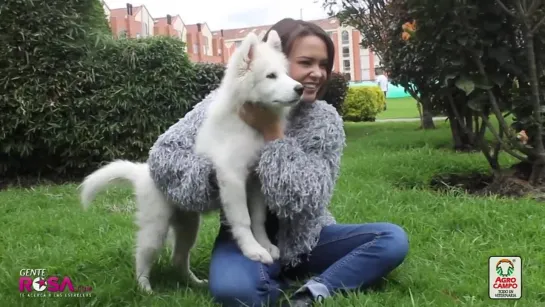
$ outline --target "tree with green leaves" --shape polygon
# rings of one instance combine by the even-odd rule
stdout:
[[[416,68],[425,69],[425,63],[429,60],[425,55],[418,58],[413,54],[408,55],[401,52],[397,52],[399,48],[414,49],[400,41],[391,39],[391,35],[401,34],[401,24],[405,20],[409,20],[408,14],[403,10],[395,9],[396,5],[390,1],[380,0],[340,1],[341,9],[337,7],[338,1],[325,0],[324,5],[332,15],[338,18],[342,23],[350,25],[359,30],[362,35],[361,45],[366,48],[370,48],[380,57],[384,69],[388,72],[390,81],[394,84],[403,86],[408,93],[417,101],[417,107],[420,113],[421,125],[422,129],[435,129],[433,117],[435,113],[430,102],[431,98],[428,93],[432,91],[421,90],[428,84],[425,74],[409,74]],[[411,49],[403,52],[413,52]],[[391,46],[397,42],[398,46]],[[411,61],[406,61],[409,56]]]
[[[499,155],[504,152],[519,160],[515,167],[508,167],[510,175],[514,174],[534,185],[541,181],[545,164],[545,151],[543,145],[543,102],[545,75],[545,0],[466,0],[444,1],[420,0],[341,0],[341,10],[335,13],[344,23],[354,26],[364,33],[364,44],[372,47],[381,55],[393,82],[401,85],[417,95],[424,106],[445,112],[448,116],[456,149],[475,148],[481,151],[496,175],[501,177],[506,174],[499,162]],[[509,123],[510,114],[514,122]]]

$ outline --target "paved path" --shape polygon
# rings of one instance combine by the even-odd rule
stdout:
[[[413,122],[420,121],[420,119],[418,118],[397,118],[393,119],[376,119],[375,123],[376,122]],[[433,120],[435,121],[444,120],[447,118],[445,117],[434,117]]]

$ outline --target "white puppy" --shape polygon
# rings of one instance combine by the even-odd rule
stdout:
[[[251,170],[258,162],[260,149],[265,145],[263,136],[244,122],[239,115],[240,108],[246,103],[260,104],[279,114],[284,124],[289,110],[298,103],[303,92],[303,86],[288,76],[288,61],[282,52],[280,39],[276,31],[271,31],[266,42],[261,42],[253,32],[249,34],[235,52],[229,62],[215,100],[209,105],[205,119],[196,136],[195,152],[209,158],[215,167],[219,186],[221,203],[226,219],[230,226],[233,236],[244,255],[253,260],[265,263],[271,263],[280,256],[278,248],[271,243],[265,231],[266,208],[261,190],[261,185],[256,176],[251,176]],[[181,269],[182,277],[193,285],[204,285],[207,281],[198,279],[190,270],[189,253],[196,240],[200,224],[200,213],[182,211],[176,205],[168,203],[151,178],[147,164],[124,161],[114,161],[89,175],[82,184],[81,199],[85,208],[89,205],[97,193],[113,180],[120,179],[129,180],[133,184],[137,200],[137,221],[139,228],[136,253],[136,275],[141,288],[150,292],[149,274],[155,253],[163,246],[170,225],[173,229],[175,237],[173,260],[174,264]]]
[[[256,35],[251,32],[243,42],[234,60],[230,62],[218,93],[218,99],[210,104],[206,118],[197,135],[195,150],[197,154],[204,155],[212,161],[215,167],[225,217],[230,226],[234,238],[243,254],[250,259],[270,264],[279,257],[279,249],[270,242],[265,231],[266,208],[262,199],[261,186],[257,180],[251,180],[246,191],[247,180],[250,174],[251,167],[257,164],[260,151],[264,144],[263,136],[243,121],[238,114],[244,103],[258,103],[285,117],[291,106],[299,102],[303,89],[302,85],[288,76],[288,62],[281,50],[281,41],[276,31],[270,31],[266,44],[260,44]]]

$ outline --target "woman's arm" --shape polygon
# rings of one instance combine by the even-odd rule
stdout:
[[[168,200],[184,210],[201,212],[219,209],[210,206],[214,204],[210,200],[216,197],[217,189],[214,185],[212,178],[215,178],[212,163],[208,160],[193,153],[193,148],[197,131],[203,120],[207,107],[214,97],[210,95],[198,104],[180,120],[169,128],[165,133],[160,136],[150,151],[148,161],[151,177],[160,191],[165,195]]]
[[[342,153],[345,143],[345,136],[342,120],[334,108],[323,102],[315,102],[319,103],[309,114],[305,114],[304,123],[299,123],[296,135],[288,136],[267,143],[262,152],[257,172],[262,183],[268,206],[280,217],[291,217],[295,214],[321,214],[329,204],[339,172]]]

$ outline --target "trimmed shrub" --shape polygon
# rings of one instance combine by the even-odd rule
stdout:
[[[79,25],[84,15],[72,2],[60,2],[55,5],[49,5],[39,12],[40,18],[30,23],[21,24],[18,28],[9,28],[8,36],[13,38],[0,46],[4,65],[0,65],[0,82],[5,89],[0,95],[0,147],[0,178],[24,175],[72,175],[79,176],[107,161],[118,159],[142,160],[146,158],[150,147],[160,134],[185,114],[198,90],[195,81],[194,69],[183,50],[184,42],[173,38],[159,37],[130,40],[114,40],[110,38],[85,36],[86,31]],[[18,31],[25,33],[37,32],[32,35],[19,35]],[[95,6],[94,0],[80,2],[89,2],[89,6]]]
[[[191,106],[192,98],[196,95],[197,89],[193,67],[186,54],[182,51],[185,45],[181,40],[167,37],[157,36],[144,39],[124,39],[107,41],[86,63],[87,73],[91,76],[85,84],[85,95],[77,98],[77,93],[73,95],[77,108],[65,117],[58,120],[66,125],[66,118],[75,123],[80,122],[80,126],[65,129],[68,137],[81,142],[72,148],[65,158],[75,161],[89,161],[81,165],[82,168],[90,167],[95,168],[99,163],[116,159],[142,160],[147,158],[149,150],[160,134],[185,115]],[[53,134],[45,138],[54,138]]]
[[[208,63],[194,63],[195,77],[196,92],[191,102],[192,106],[200,101],[212,91],[218,88],[224,75],[226,68],[224,64]]]
[[[336,108],[337,111],[342,117],[343,113],[343,104],[345,100],[348,90],[348,82],[343,75],[339,73],[333,72],[330,79],[327,84],[327,91],[322,99]]]
[[[353,86],[349,88],[344,104],[343,109],[344,110],[343,119],[347,121],[359,122],[362,121],[374,121],[377,115],[383,110],[386,103],[386,99],[381,89],[377,86]]]
[[[16,175],[23,168],[31,169],[36,172],[43,168],[48,168],[52,163],[48,158],[50,154],[65,156],[69,150],[65,144],[57,146],[56,139],[63,139],[64,135],[58,133],[64,123],[58,119],[68,120],[60,117],[73,112],[74,95],[82,95],[81,87],[87,76],[85,72],[84,63],[90,52],[91,43],[99,42],[102,38],[110,36],[102,6],[98,0],[67,1],[51,0],[44,6],[42,1],[22,0],[20,1],[9,1],[2,8],[2,18],[0,18],[0,73],[0,123],[0,177],[5,176],[9,169]],[[57,114],[57,109],[63,109],[64,113]]]

